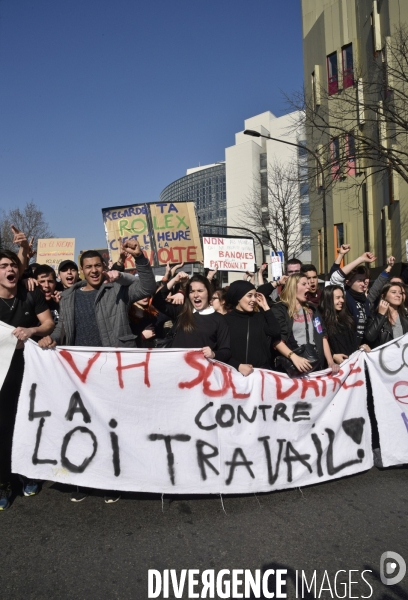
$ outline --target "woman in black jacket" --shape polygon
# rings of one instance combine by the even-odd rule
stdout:
[[[215,311],[209,304],[212,294],[211,286],[207,278],[200,275],[195,275],[190,279],[186,273],[180,271],[176,276],[159,290],[153,298],[153,306],[162,313],[166,315],[175,322],[172,348],[201,348],[203,355],[207,358],[213,358],[222,362],[228,362],[231,355],[229,330],[224,317]],[[183,305],[166,302],[169,292],[175,284],[187,280],[185,300]]]
[[[281,294],[280,301],[272,306],[272,310],[279,323],[281,331],[281,341],[275,345],[275,350],[283,356],[291,361],[299,373],[306,373],[312,369],[312,365],[307,359],[297,355],[295,351],[301,346],[307,343],[314,345],[319,358],[318,369],[323,369],[326,361],[332,372],[338,372],[339,367],[334,363],[322,321],[315,308],[307,303],[306,295],[309,290],[309,284],[305,274],[294,274],[289,277]]]
[[[230,285],[227,292],[227,302],[235,308],[223,317],[228,326],[230,332],[232,356],[228,363],[236,368],[242,375],[247,376],[253,372],[255,368],[262,368],[271,369],[270,340],[280,341],[280,331],[279,326],[264,296],[256,291],[254,285],[247,281],[237,280]],[[255,312],[256,305],[262,308],[262,312]]]
[[[330,285],[325,287],[322,291],[318,308],[318,312],[321,316],[324,323],[331,352],[335,363],[340,364],[345,360],[353,353],[359,349],[370,351],[370,348],[364,344],[358,344],[356,328],[355,322],[348,309],[343,288],[339,285]]]
[[[404,308],[404,290],[402,285],[398,283],[386,283],[382,289],[380,302],[376,313],[371,314],[368,318],[365,331],[365,338],[370,345],[375,348],[401,336],[408,332],[408,319],[406,316]]]

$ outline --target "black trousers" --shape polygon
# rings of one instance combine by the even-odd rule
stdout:
[[[15,422],[18,402],[24,371],[24,354],[23,350],[15,350],[10,367],[3,385],[0,391],[0,484],[9,482],[11,477],[11,464],[12,442]]]

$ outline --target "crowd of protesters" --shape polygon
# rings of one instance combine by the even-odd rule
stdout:
[[[343,244],[331,270],[329,284],[320,289],[317,271],[313,265],[304,265],[296,258],[287,261],[286,274],[276,281],[265,281],[266,265],[262,265],[257,274],[248,274],[224,288],[219,285],[216,271],[190,276],[181,270],[183,265],[167,266],[164,276],[157,282],[152,269],[135,239],[121,243],[120,259],[114,264],[106,265],[99,252],[91,250],[80,254],[80,267],[70,259],[60,263],[57,274],[51,266],[29,263],[33,251],[23,232],[13,228],[15,243],[20,247],[19,252],[0,251],[0,320],[14,327],[13,334],[18,340],[10,368],[0,392],[0,510],[8,509],[12,492],[11,449],[18,399],[24,371],[24,342],[31,337],[44,350],[58,346],[146,348],[164,347],[183,348],[200,348],[203,356],[229,364],[246,378],[258,368],[280,371],[294,377],[327,368],[337,374],[342,363],[359,348],[366,352],[408,332],[406,276],[389,278],[395,259],[389,258],[385,269],[370,287],[368,264],[377,259],[368,251],[345,266],[341,266],[351,247]],[[36,495],[40,488],[40,482],[19,477],[24,496]],[[134,258],[137,276],[125,273],[123,265],[130,255]],[[77,503],[87,497],[88,490],[77,488],[70,498]],[[119,499],[118,493],[105,491],[105,502],[112,503]],[[375,418],[369,402],[370,418],[375,425]],[[377,451],[378,440],[374,435],[374,447]]]

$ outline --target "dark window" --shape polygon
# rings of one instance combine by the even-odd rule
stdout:
[[[266,169],[267,167],[267,155],[266,153],[262,153],[261,155],[260,153],[260,169]]]
[[[343,76],[343,88],[345,89],[354,85],[353,57],[352,44],[348,44],[342,48]]]
[[[302,217],[306,217],[310,215],[309,204],[307,203],[303,204],[303,203],[299,206],[301,207],[301,211],[300,212]]]
[[[333,179],[339,177],[340,163],[340,141],[339,137],[337,137],[332,139],[331,144],[331,155],[332,163],[331,170]]]
[[[306,148],[302,147],[306,145],[306,141],[302,141],[304,140],[298,142],[301,147],[298,147],[298,154],[299,158],[304,157],[306,157],[308,153]]]
[[[330,96],[338,92],[338,72],[337,57],[337,53],[335,52],[327,56],[327,61],[328,83],[328,92]]]
[[[302,182],[300,185],[300,195],[301,197],[308,196],[309,188],[308,183],[306,182]]]
[[[346,135],[346,141],[347,163],[347,175],[356,175],[356,151],[355,138],[352,132]]]
[[[313,104],[313,108],[316,109],[317,105],[317,97],[316,84],[317,86],[315,71],[313,71],[311,75],[312,95]]]

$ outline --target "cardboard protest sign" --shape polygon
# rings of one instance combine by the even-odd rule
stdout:
[[[57,271],[60,263],[65,260],[70,260],[75,261],[75,238],[50,238],[46,239],[40,239],[38,240],[36,261],[40,264],[47,264]]]
[[[205,359],[200,350],[142,350],[106,348],[60,348],[43,352],[34,342],[28,341],[25,350],[25,369],[14,434],[12,470],[31,478],[56,481],[93,488],[165,493],[240,493],[263,492],[312,484],[367,470],[372,466],[370,422],[367,413],[363,353],[358,353],[344,363],[338,376],[323,372],[292,380],[285,375],[258,369],[246,378],[230,366]],[[166,373],[166,386],[163,392],[163,373]]]
[[[119,258],[119,240],[120,236],[124,242],[128,239],[137,239],[145,255],[149,258],[150,264],[156,267],[168,263],[187,263],[198,262],[202,260],[202,253],[195,211],[194,203],[190,202],[183,203],[153,203],[102,209],[108,246],[111,257],[114,262]],[[128,258],[125,264],[126,270],[135,268],[134,259]]]
[[[234,271],[251,272],[255,272],[255,256],[254,243],[252,238],[235,237],[203,236],[204,268]]]
[[[408,333],[402,337],[376,349],[366,355],[366,359],[372,384],[375,414],[377,419],[382,460],[384,466],[388,466],[408,463],[408,355],[406,351],[408,344]]]
[[[154,250],[150,234],[151,228],[148,222],[148,210],[146,204],[134,205],[102,209],[106,237],[110,256],[113,262],[117,261],[119,257],[119,237],[125,241],[128,239],[137,239],[142,250],[149,259],[150,264],[154,264]],[[125,266],[126,269],[135,269],[135,263],[132,257],[126,259]]]
[[[152,220],[157,258],[158,265],[162,265],[168,262],[173,263],[189,263],[198,262],[203,259],[194,203],[192,202],[178,203],[154,203],[148,205]]]

